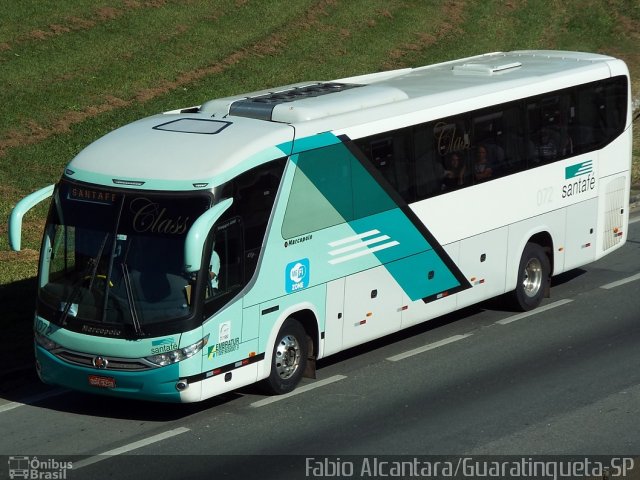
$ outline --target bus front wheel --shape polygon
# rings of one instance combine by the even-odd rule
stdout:
[[[304,373],[306,366],[308,351],[308,345],[306,332],[299,322],[292,318],[288,318],[281,327],[276,338],[272,354],[271,367],[270,375],[265,380],[264,385],[269,393],[276,394],[284,394],[290,392],[296,387]]]
[[[527,243],[525,247],[519,264],[517,284],[513,297],[516,307],[523,311],[529,311],[539,306],[549,286],[550,278],[550,261],[543,248],[536,243]]]

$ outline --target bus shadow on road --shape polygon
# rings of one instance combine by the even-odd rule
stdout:
[[[551,278],[551,288],[556,287],[569,282],[587,273],[587,270],[579,268],[575,268],[577,269],[570,270]]]
[[[33,327],[37,285],[36,277],[25,279],[0,286],[0,329],[3,333],[0,337],[0,364],[2,368],[0,372],[0,393],[4,393],[8,390],[13,389],[21,382],[21,377],[29,377],[29,370],[34,372]]]
[[[217,396],[199,403],[166,403],[137,400],[69,391],[63,395],[49,399],[38,404],[41,408],[80,415],[113,419],[160,422],[175,421],[214,408],[222,406],[242,397],[239,393],[231,392]]]

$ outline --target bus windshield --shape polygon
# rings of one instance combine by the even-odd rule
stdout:
[[[211,196],[158,195],[145,192],[118,191],[77,184],[62,180],[55,192],[45,232],[39,278],[39,301],[41,306],[53,312],[51,320],[61,326],[73,324],[82,331],[110,336],[142,336],[164,323],[192,315],[191,290],[194,279],[183,272],[185,237],[191,225],[211,204]]]

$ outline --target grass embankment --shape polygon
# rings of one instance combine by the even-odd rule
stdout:
[[[400,67],[421,65],[491,51],[519,49],[558,49],[602,52],[626,59],[634,78],[640,78],[640,6],[634,0],[504,1],[355,0],[343,3],[332,0],[264,1],[222,0],[213,5],[208,1],[128,0],[117,1],[61,0],[50,5],[31,0],[0,7],[0,105],[0,218],[6,219],[19,198],[58,179],[66,163],[87,144],[123,124],[165,110],[199,104],[208,99],[305,80],[323,80]],[[5,220],[0,223],[0,321],[4,341],[0,353],[0,364],[4,370],[31,363],[30,331],[33,312],[38,249],[46,207],[42,206],[26,215],[22,253],[9,252]],[[640,140],[637,132],[634,153],[634,182],[640,178]],[[637,80],[633,84],[636,98],[640,85]]]

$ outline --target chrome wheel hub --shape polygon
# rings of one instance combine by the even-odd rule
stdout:
[[[275,369],[281,379],[288,379],[293,375],[299,367],[301,359],[301,349],[298,341],[293,335],[285,335],[280,341],[275,352]]]
[[[522,283],[524,292],[528,297],[535,297],[538,293],[542,285],[543,277],[542,265],[539,259],[535,258],[531,258],[528,262],[524,270],[524,275]]]

